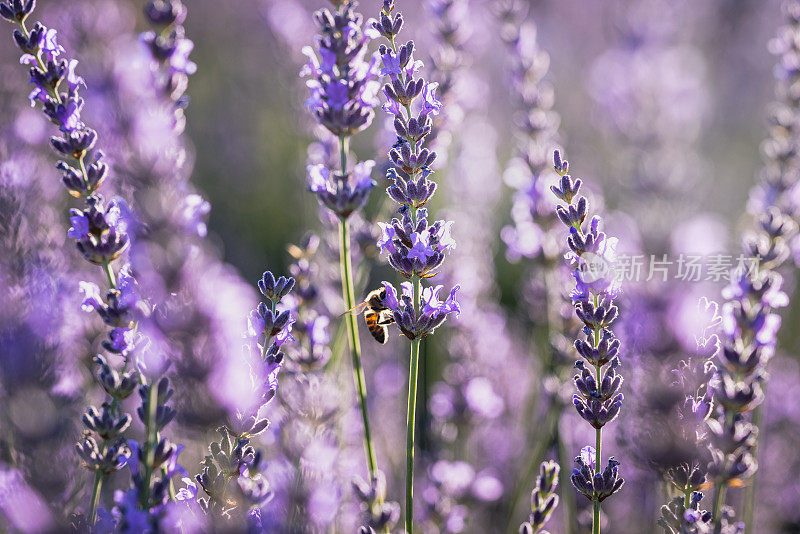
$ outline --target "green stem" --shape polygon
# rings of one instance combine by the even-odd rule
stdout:
[[[103,479],[103,473],[99,469],[95,471],[95,476],[90,504],[89,519],[90,525],[94,525],[95,521],[96,521],[97,511]]]
[[[691,493],[693,493],[689,490],[690,491],[684,491],[684,506],[685,510],[688,510],[691,504]],[[666,497],[669,497],[668,493]]]
[[[721,482],[723,483],[718,483],[716,488],[712,514],[714,522],[714,534],[720,534],[722,525],[721,510],[724,504],[727,487],[727,483]]]
[[[113,270],[112,270],[108,261],[104,261],[102,264],[102,268],[107,278],[109,285],[112,289],[116,288],[116,279]]]
[[[600,534],[600,502],[596,498],[593,502],[593,523],[592,534]]]
[[[595,473],[600,473],[602,470],[602,428],[596,428],[596,435],[595,458]],[[592,530],[593,534],[600,534],[601,529],[600,524],[600,500],[594,497],[593,502],[593,526]],[[595,378],[598,389],[602,381],[602,366],[598,363],[595,367]],[[593,347],[598,348],[600,341],[600,336],[601,328],[595,328],[594,332]],[[594,306],[596,309],[599,305],[599,297],[595,294],[593,300]]]
[[[419,376],[419,353],[420,337],[415,337],[411,343],[411,352],[409,368],[409,381],[407,415],[406,467],[406,499],[405,529],[408,534],[412,534],[413,528],[413,495],[414,461],[415,430],[416,422],[416,401]],[[413,290],[413,303],[415,320],[419,317],[421,284],[419,275],[413,274],[411,278]],[[414,228],[417,224],[417,207],[412,206],[412,217]],[[412,153],[416,154],[416,146],[415,143],[412,147]]]
[[[756,470],[745,490],[742,519],[745,525],[745,534],[752,534],[754,530],[755,511],[756,503],[755,497],[756,493],[757,480],[760,470]],[[754,409],[752,419],[752,424],[757,428],[762,429],[763,411],[763,404],[761,404]],[[753,458],[758,459],[758,436],[757,436],[751,451]]]
[[[148,403],[148,411],[145,429],[145,436],[146,456],[144,468],[145,472],[143,487],[143,493],[140,497],[140,503],[143,509],[149,509],[149,494],[155,460],[155,451],[157,444],[157,426],[156,419],[157,415],[158,389],[155,380],[152,380],[150,384]]]
[[[364,431],[364,442],[370,478],[371,482],[376,475],[377,469],[375,455],[370,429],[366,399],[366,382],[361,360],[361,350],[356,317],[348,313],[346,319],[352,352],[354,380],[358,396]],[[349,229],[347,219],[341,219],[339,227],[340,231],[340,258],[343,294],[346,308],[351,309],[356,305],[354,295],[352,276]]]
[[[371,485],[374,481],[377,471],[377,464],[371,434],[368,415],[367,403],[366,382],[361,359],[361,350],[358,330],[357,319],[352,313],[346,313],[346,319],[353,361],[354,382],[359,399],[359,403],[364,430],[364,443]],[[340,218],[339,230],[340,240],[340,262],[343,298],[345,302],[346,309],[350,310],[356,306],[354,294],[352,263],[351,259],[349,225],[346,218]],[[348,137],[343,135],[339,139],[341,173],[346,174],[347,165]]]
[[[416,337],[411,343],[411,352],[409,372],[409,383],[407,417],[406,464],[406,500],[405,529],[408,534],[412,534],[413,528],[413,494],[414,460],[415,427],[418,374],[419,346],[421,340]],[[420,300],[420,281],[418,275],[412,276],[415,317],[419,308]]]
[[[596,433],[595,468],[595,473],[601,473],[601,465],[602,458],[601,454],[602,442],[602,428],[597,428]],[[600,534],[600,504],[599,500],[595,498],[593,501],[593,534]],[[599,379],[599,366],[597,367],[598,373],[598,381]]]

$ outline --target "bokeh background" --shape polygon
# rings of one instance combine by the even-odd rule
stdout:
[[[623,251],[645,254],[738,254],[741,233],[750,222],[746,200],[761,167],[768,105],[774,98],[774,58],[767,46],[784,19],[779,0],[534,0],[520,23],[528,42],[550,55],[546,81],[553,90],[559,122],[557,142],[593,194],[593,208],[604,213],[609,233],[619,236]],[[544,381],[541,342],[530,334],[541,321],[541,294],[548,289],[527,261],[511,261],[500,232],[511,223],[513,173],[505,172],[515,151],[520,114],[508,75],[510,61],[494,1],[466,0],[455,20],[462,53],[451,95],[457,112],[435,175],[441,184],[433,208],[457,220],[453,232],[459,248],[444,279],[461,283],[468,303],[461,318],[426,344],[420,441],[419,513],[425,532],[513,532],[523,519],[532,479],[521,478],[532,450],[568,462],[590,438],[570,408],[560,417],[563,451],[539,442],[549,399],[569,393],[572,386]],[[265,269],[288,273],[292,259],[285,248],[315,232],[325,243],[332,235],[305,183],[309,145],[315,141],[313,118],[305,107],[306,87],[298,73],[305,60],[300,48],[314,41],[313,11],[326,4],[321,0],[190,0],[186,30],[195,45],[192,58],[199,68],[190,81],[185,139],[193,184],[212,206],[208,222],[210,247],[246,281],[256,281]],[[623,307],[627,403],[605,447],[623,463],[628,486],[603,509],[614,520],[613,532],[652,533],[666,491],[645,459],[648,453],[636,397],[662,370],[647,374],[661,360],[673,362],[691,350],[691,311],[699,295],[718,300],[724,281],[695,283],[670,280],[669,284],[632,283]],[[337,440],[320,434],[314,422],[286,437],[293,407],[286,397],[309,395],[292,377],[282,377],[283,405],[272,408],[273,429],[260,441],[274,467],[271,480],[277,491],[272,514],[278,532],[352,531],[358,513],[348,480],[361,470],[360,429],[346,359],[317,394],[335,399]],[[765,412],[756,532],[800,532],[800,459],[795,445],[800,434],[800,370],[798,363],[800,305],[787,308]],[[109,78],[142,27],[139,0],[38,0],[44,23],[63,29],[62,41],[80,60],[87,81],[86,108],[100,131],[113,130],[117,115],[106,105]],[[399,339],[381,348],[364,337],[365,363],[379,457],[392,500],[402,501],[407,347]],[[66,220],[66,200],[48,163],[44,120],[25,108],[25,79],[9,37],[0,49],[1,129],[38,162],[29,179],[42,183],[55,226]],[[440,27],[432,2],[397,0],[406,17],[406,37],[414,39],[423,62],[435,64],[426,54],[440,48]],[[325,306],[331,318],[334,357],[342,350],[341,303],[336,300],[336,262],[321,250],[319,284],[329,284]],[[360,158],[384,162],[388,129],[380,109],[372,128],[354,138],[352,150]],[[356,292],[362,294],[396,275],[365,245]],[[389,215],[382,190],[386,180],[376,171],[377,186],[365,211],[365,233]],[[207,434],[194,429],[183,462],[188,471],[195,473]],[[64,510],[80,501],[80,488],[69,494],[52,488],[45,500]],[[581,496],[571,497],[584,526],[590,510]],[[47,439],[74,440],[77,431],[66,427]],[[380,2],[359,2],[366,17],[377,15]],[[552,532],[568,532],[559,512],[553,520]],[[58,415],[76,420],[81,404],[75,395],[73,412]],[[65,305],[63,322],[82,320]],[[54,238],[49,246],[70,248],[64,238]],[[78,310],[78,293],[64,299]],[[789,294],[796,293],[793,278],[788,276]],[[46,493],[32,476],[33,489]],[[5,422],[19,426],[19,416]]]

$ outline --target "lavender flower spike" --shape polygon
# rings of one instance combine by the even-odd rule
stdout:
[[[554,511],[558,504],[559,499],[555,491],[558,484],[558,477],[560,469],[558,464],[553,461],[546,461],[541,464],[536,486],[531,495],[531,513],[528,521],[520,525],[519,534],[549,534],[542,528],[549,519],[550,514]]]
[[[554,154],[554,167],[560,178],[559,183],[550,189],[563,204],[556,207],[559,220],[569,229],[567,259],[577,285],[571,294],[576,315],[583,323],[584,338],[575,340],[576,351],[584,359],[575,363],[579,373],[573,378],[579,394],[573,395],[573,403],[581,416],[596,429],[596,447],[585,446],[577,458],[571,479],[573,486],[593,503],[593,534],[600,534],[600,503],[620,489],[625,482],[619,475],[619,463],[611,456],[606,467],[602,469],[602,427],[618,417],[623,399],[621,390],[622,378],[617,370],[620,365],[618,343],[610,326],[619,315],[614,300],[621,290],[614,268],[617,239],[608,236],[600,230],[600,217],[593,217],[587,227],[584,223],[588,215],[588,200],[579,194],[581,181],[570,178],[568,161],[562,159],[557,149]]]
[[[109,286],[104,299],[97,285],[85,282],[80,285],[86,296],[82,308],[89,311],[96,310],[109,328],[108,337],[102,345],[109,353],[122,355],[127,362],[136,342],[135,324],[147,307],[139,298],[135,280],[126,266],[115,272],[112,264],[129,246],[126,217],[128,210],[124,202],[116,200],[106,204],[97,191],[104,182],[109,167],[103,162],[103,153],[96,149],[97,133],[83,122],[81,115],[84,103],[79,92],[85,81],[75,73],[78,60],[59,57],[66,52],[58,43],[56,30],[36,22],[29,31],[25,23],[35,6],[35,0],[0,2],[0,16],[18,26],[13,33],[15,43],[22,53],[20,62],[29,66],[30,83],[34,86],[29,96],[32,107],[40,103],[43,113],[60,130],[60,136],[51,138],[51,146],[63,159],[56,166],[63,173],[62,182],[71,196],[84,200],[84,207],[70,210],[70,227],[67,233],[86,260],[103,268]],[[102,355],[94,359],[99,368],[98,379],[111,398],[99,408],[90,407],[81,419],[87,431],[76,446],[76,451],[86,467],[95,473],[88,513],[89,522],[94,523],[103,481],[107,475],[118,471],[136,458],[124,436],[132,418],[121,410],[121,400],[130,395],[135,387],[135,371],[123,369],[122,373],[116,372]],[[152,457],[153,450],[147,450],[148,457]]]
[[[394,0],[384,0],[379,19],[371,26],[389,42],[379,47],[383,74],[389,77],[382,90],[387,99],[382,109],[393,116],[393,124],[397,140],[388,154],[394,166],[386,172],[390,183],[387,194],[399,205],[398,214],[389,224],[380,223],[382,234],[377,246],[388,256],[390,265],[408,281],[403,284],[401,297],[390,283],[384,281],[385,293],[384,304],[392,311],[394,320],[404,335],[411,340],[407,421],[405,527],[409,534],[413,531],[413,496],[415,424],[420,339],[431,334],[444,322],[449,314],[460,311],[456,298],[457,286],[452,289],[448,298],[443,302],[437,296],[442,286],[422,288],[421,279],[435,277],[447,254],[456,246],[451,234],[452,222],[438,221],[429,224],[427,210],[423,206],[432,198],[437,186],[430,178],[432,172],[430,166],[436,157],[436,153],[426,148],[426,139],[432,132],[433,116],[439,115],[442,103],[436,97],[437,84],[416,76],[422,62],[414,61],[414,42],[399,44],[396,40],[405,19],[395,9]]]
[[[716,486],[713,511],[715,531],[719,531],[725,518],[724,507],[727,488],[732,483],[741,482],[757,472],[756,449],[764,392],[768,378],[767,365],[775,351],[781,318],[775,311],[789,304],[789,298],[782,289],[783,279],[778,271],[790,255],[790,243],[797,240],[797,160],[798,143],[796,130],[800,107],[795,90],[800,74],[796,67],[800,54],[798,39],[800,32],[800,1],[790,0],[783,5],[786,22],[770,45],[778,60],[775,70],[777,101],[770,111],[770,133],[763,145],[764,164],[758,185],[751,191],[748,207],[756,223],[744,236],[742,247],[744,256],[759,258],[759,264],[754,273],[742,268],[732,273],[731,282],[722,295],[728,300],[722,307],[721,349],[718,353],[714,392],[714,398],[718,406],[709,423],[712,443],[712,461],[708,468]],[[744,501],[743,518],[748,533],[753,532],[756,500],[753,482],[747,488]]]
[[[367,21],[365,29],[362,15],[355,11],[355,2],[351,0],[335,2],[336,10],[321,9],[313,15],[320,30],[313,47],[305,47],[302,52],[309,58],[300,75],[309,77],[307,83],[309,94],[306,104],[319,123],[339,140],[340,168],[332,169],[322,164],[311,165],[307,168],[310,191],[316,195],[321,205],[335,213],[339,219],[341,280],[344,305],[349,310],[355,307],[352,264],[350,248],[350,216],[364,206],[375,183],[370,176],[375,163],[369,160],[357,163],[348,169],[349,137],[371,126],[374,115],[373,108],[379,104],[378,93],[380,87],[377,55],[368,53],[368,42],[379,35]],[[364,441],[370,484],[376,484],[379,477],[367,410],[366,382],[361,361],[361,351],[356,317],[348,313],[346,318],[353,363],[354,380],[358,396],[364,430]],[[382,508],[382,497],[376,495],[376,499],[368,508]]]

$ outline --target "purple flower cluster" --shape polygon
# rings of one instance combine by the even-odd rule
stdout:
[[[703,534],[712,532],[711,513],[705,510],[699,508],[703,495],[702,493],[696,492],[690,495],[688,502],[682,497],[677,497],[662,507],[658,524],[665,530],[666,534]]]
[[[415,313],[415,309],[413,301],[413,287],[411,282],[402,282],[401,287],[402,293],[398,299],[398,292],[390,282],[382,282],[386,292],[384,303],[393,313],[394,319],[403,334],[411,340],[431,334],[442,324],[450,313],[460,312],[460,308],[455,298],[458,286],[454,287],[445,301],[440,301],[438,295],[443,287],[442,285],[424,287],[421,292],[419,313]]]
[[[620,392],[622,378],[617,371],[619,364],[619,343],[610,327],[619,315],[614,302],[620,291],[619,282],[615,279],[612,268],[617,240],[600,231],[600,217],[594,216],[586,229],[584,223],[588,213],[588,200],[578,194],[582,183],[580,179],[570,178],[568,161],[562,160],[559,151],[554,152],[554,167],[560,178],[557,185],[551,186],[551,190],[564,205],[559,205],[556,212],[560,220],[569,230],[567,241],[569,249],[565,256],[570,265],[576,284],[572,297],[576,315],[583,323],[585,339],[576,339],[575,346],[577,351],[592,368],[587,368],[583,360],[575,363],[580,373],[573,378],[579,394],[574,395],[573,402],[579,414],[596,429],[596,447],[584,447],[576,460],[577,465],[571,477],[572,485],[594,503],[594,531],[599,532],[599,503],[619,490],[625,482],[619,475],[619,462],[611,456],[604,470],[601,464],[601,433],[603,426],[618,417],[624,396]]]
[[[414,77],[422,66],[421,61],[413,59],[414,45],[413,40],[399,46],[394,41],[403,24],[403,16],[399,13],[393,15],[394,2],[385,2],[380,21],[374,22],[373,27],[391,43],[391,47],[382,44],[379,50],[383,64],[382,74],[390,76],[383,89],[387,100],[383,107],[386,112],[394,116],[393,123],[397,140],[389,155],[394,166],[387,171],[387,177],[391,182],[386,192],[399,206],[400,219],[395,218],[389,223],[379,223],[382,233],[378,246],[393,268],[407,279],[429,278],[436,275],[446,256],[456,246],[451,234],[452,221],[438,220],[429,225],[427,209],[422,207],[434,196],[436,185],[430,178],[432,172],[430,166],[436,158],[436,153],[422,147],[432,128],[432,116],[438,115],[441,105],[434,95],[438,84]],[[442,322],[449,313],[459,310],[454,296],[459,286],[454,287],[449,299],[442,305],[435,296],[439,289],[427,289],[424,307],[410,302],[414,297],[413,283],[403,288],[403,296],[398,301],[396,289],[390,283],[383,283],[387,290],[386,304],[396,315],[401,330],[410,339],[426,335]]]
[[[304,48],[303,53],[309,58],[300,75],[312,77],[307,83],[310,95],[306,102],[307,107],[314,113],[318,121],[336,136],[350,136],[370,126],[374,116],[373,108],[379,104],[378,58],[374,55],[368,55],[368,42],[378,36],[370,27],[362,31],[363,21],[362,15],[356,12],[354,3],[350,1],[340,2],[337,11],[333,13],[326,9],[315,12],[315,20],[320,30],[316,43],[316,51],[309,47]]]
[[[319,31],[314,48],[304,46],[303,53],[309,58],[300,75],[310,77],[307,83],[310,94],[306,104],[321,125],[340,139],[342,156],[341,170],[333,170],[322,164],[308,165],[309,189],[318,196],[320,203],[344,219],[364,206],[375,183],[370,176],[374,163],[370,160],[358,163],[348,173],[346,163],[346,140],[352,135],[369,127],[374,117],[373,108],[379,104],[378,93],[380,87],[377,54],[368,54],[368,43],[378,35],[369,28],[369,20],[365,29],[362,15],[356,12],[354,2],[347,1],[339,4],[335,13],[323,8],[314,14]]]
[[[765,163],[758,186],[751,192],[749,207],[755,219],[754,227],[743,237],[742,249],[746,255],[759,258],[759,265],[755,271],[741,269],[732,273],[731,283],[722,294],[726,301],[722,308],[721,350],[717,353],[715,373],[713,379],[713,393],[717,408],[708,423],[712,458],[708,473],[715,483],[714,520],[717,529],[723,522],[726,488],[733,483],[739,483],[753,475],[757,471],[756,447],[761,416],[759,407],[763,400],[767,374],[767,364],[774,354],[781,318],[775,311],[789,304],[789,298],[783,290],[783,279],[778,270],[791,254],[790,243],[797,234],[796,209],[792,200],[793,189],[797,187],[796,166],[797,140],[794,133],[800,104],[793,88],[799,74],[796,66],[800,57],[797,38],[800,33],[800,4],[793,1],[785,5],[787,22],[771,45],[780,60],[775,72],[778,98],[770,114],[770,134],[764,145]],[[745,496],[744,520],[751,525],[755,499],[751,489]]]
[[[387,255],[390,265],[407,279],[416,276],[423,278],[429,278],[437,274],[447,254],[455,248],[455,241],[451,234],[452,221],[439,220],[430,225],[428,224],[426,207],[416,210],[416,221],[408,207],[411,204],[404,204],[400,211],[401,219],[394,218],[390,224],[379,223],[382,233],[378,245],[382,253]],[[394,197],[391,190],[397,186],[392,184],[389,189],[390,196]],[[405,185],[398,177],[395,185],[399,181]],[[430,182],[431,187],[436,185]]]
[[[84,102],[78,91],[85,81],[75,73],[78,60],[59,58],[65,51],[57,42],[57,33],[38,22],[28,31],[26,20],[35,7],[35,1],[0,3],[0,15],[19,26],[13,33],[15,42],[22,52],[21,63],[30,65],[30,82],[35,86],[29,96],[32,106],[41,103],[44,114],[59,128],[61,136],[51,138],[51,145],[63,159],[57,166],[63,174],[62,182],[72,196],[84,199],[86,207],[70,211],[71,226],[68,233],[85,259],[103,267],[110,286],[104,301],[96,284],[83,284],[85,295],[84,309],[97,311],[110,328],[108,339],[102,344],[110,353],[123,355],[127,361],[135,342],[136,283],[128,269],[120,269],[120,287],[111,265],[129,245],[124,203],[118,200],[105,205],[102,197],[96,192],[105,179],[109,167],[102,161],[103,153],[95,149],[98,133],[84,124],[80,116]],[[112,398],[98,409],[90,406],[82,421],[88,432],[75,447],[87,468],[95,472],[95,482],[89,518],[94,521],[100,487],[105,476],[121,469],[130,461],[136,461],[134,447],[124,439],[124,432],[130,425],[131,416],[120,411],[119,402],[133,392],[133,371],[124,369],[121,375],[109,367],[106,359],[99,355],[96,360],[102,382],[111,385],[106,390]],[[143,505],[149,504],[149,486],[141,492]],[[149,468],[153,463],[153,447],[148,447]],[[145,482],[150,483],[149,474]]]
[[[558,505],[559,499],[555,492],[558,482],[558,477],[560,469],[558,463],[551,461],[546,461],[541,464],[536,486],[532,492],[531,497],[531,513],[528,521],[524,523],[520,526],[520,534],[549,534],[542,528],[548,520],[550,515]]]

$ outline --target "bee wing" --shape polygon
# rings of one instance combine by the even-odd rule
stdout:
[[[365,311],[368,307],[368,303],[369,302],[365,301],[344,312],[340,316],[340,317],[348,314],[353,315],[358,315]]]
[[[395,322],[393,314],[390,310],[384,310],[380,312],[378,319],[378,324],[383,326],[392,324]]]

